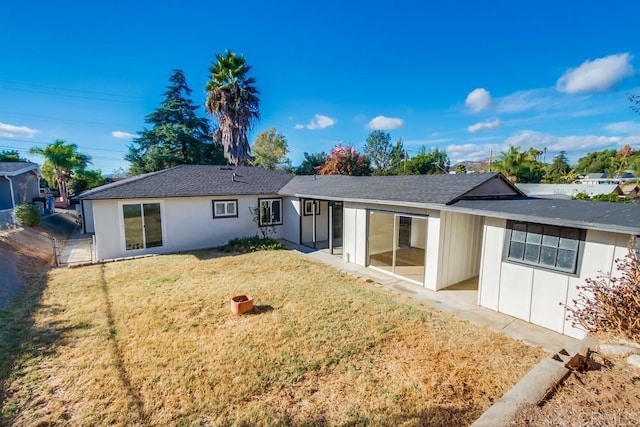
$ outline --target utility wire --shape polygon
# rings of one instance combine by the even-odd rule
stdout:
[[[121,94],[117,94],[105,92],[83,90],[42,85],[30,83],[26,83],[14,81],[0,80],[0,83],[7,84],[15,84],[25,86],[37,87],[61,91],[66,91],[80,93],[99,95],[115,97],[120,97],[134,99],[138,99],[142,100],[146,98],[140,96]]]
[[[0,86],[0,89],[15,91],[32,93],[63,97],[71,98],[84,99],[96,101],[102,101],[119,103],[136,104],[146,104],[141,101],[132,101],[112,99],[100,98],[86,96],[55,93],[35,90],[13,88],[4,86]]]

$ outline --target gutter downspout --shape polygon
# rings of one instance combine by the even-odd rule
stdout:
[[[11,178],[6,174],[3,174],[4,178],[8,180],[10,184],[10,190],[12,206],[12,209],[15,209],[15,199],[13,185]]]

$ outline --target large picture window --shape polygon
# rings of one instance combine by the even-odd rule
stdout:
[[[520,222],[509,221],[507,225],[506,246],[506,259],[512,261],[570,273],[576,273],[578,264],[581,242],[585,239],[582,231],[578,229]]]
[[[160,203],[142,203],[140,204],[126,204],[122,205],[123,213],[125,240],[126,250],[136,250],[154,247],[161,247],[163,243]]]
[[[260,226],[273,225],[282,225],[282,199],[259,199],[259,220]]]
[[[236,217],[238,216],[237,209],[237,200],[213,200],[213,218]]]

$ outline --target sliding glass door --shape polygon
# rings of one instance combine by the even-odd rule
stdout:
[[[424,284],[425,268],[425,254],[427,235],[427,218],[402,214],[389,213],[385,212],[369,211],[368,245],[368,265],[391,273],[421,284]]]

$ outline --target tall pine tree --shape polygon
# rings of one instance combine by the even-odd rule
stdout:
[[[159,107],[150,114],[146,116],[145,121],[151,127],[138,133],[138,137],[134,139],[125,158],[131,163],[130,173],[136,174],[156,171],[182,164],[227,164],[223,156],[222,147],[214,143],[211,137],[212,133],[208,119],[197,116],[196,111],[199,107],[195,106],[190,98],[192,91],[188,86],[182,70],[173,70],[167,90],[164,94],[164,99]]]

